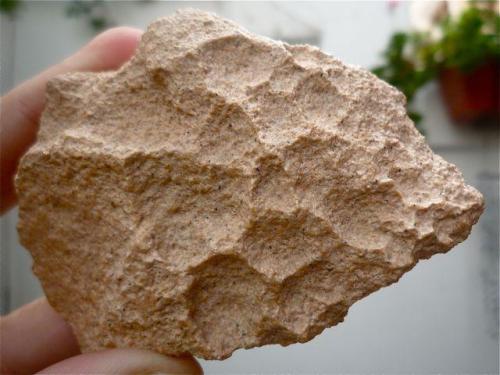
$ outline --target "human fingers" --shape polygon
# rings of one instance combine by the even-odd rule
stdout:
[[[178,358],[165,356],[149,351],[130,349],[116,349],[80,355],[80,351],[75,337],[69,325],[54,311],[45,298],[41,298],[29,304],[0,319],[0,340],[1,374],[32,374],[38,371],[45,374],[151,374],[156,373],[179,374],[203,374],[200,366],[192,356],[187,356]]]
[[[203,374],[201,367],[192,356],[177,358],[164,356],[153,352],[141,350],[129,349],[113,349],[92,353],[88,353],[73,357],[42,370],[39,374],[118,374],[122,375],[137,374]]]
[[[126,27],[118,27],[106,31],[99,35],[77,52],[60,63],[51,67],[38,75],[15,88],[1,98],[0,105],[0,168],[2,172],[0,176],[0,213],[6,212],[16,201],[13,179],[19,160],[36,138],[39,118],[45,104],[45,88],[47,81],[57,75],[69,72],[82,71],[99,71],[116,69],[132,56],[139,42],[142,31],[134,28]]]
[[[45,298],[41,298],[31,303],[26,305],[6,316],[0,318],[0,366],[2,374],[31,374],[57,362],[80,353],[77,341],[69,325],[54,311]]]

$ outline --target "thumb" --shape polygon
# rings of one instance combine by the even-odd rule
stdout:
[[[189,356],[177,358],[164,356],[156,353],[142,350],[128,349],[112,349],[99,352],[89,353],[76,356],[55,364],[39,372],[39,374],[121,374],[127,375],[130,374],[203,374],[202,369],[193,357]]]

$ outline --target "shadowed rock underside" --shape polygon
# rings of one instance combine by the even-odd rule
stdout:
[[[154,22],[143,36],[136,55],[117,72],[67,74],[52,80],[48,86],[48,103],[42,119],[38,140],[21,162],[16,182],[20,206],[19,232],[23,244],[32,253],[35,271],[51,304],[72,325],[84,352],[113,347],[145,348],[172,355],[187,353],[209,359],[225,359],[236,349],[276,343],[284,345],[309,340],[326,328],[342,321],[352,303],[382,287],[395,282],[419,260],[448,250],[465,239],[484,208],[482,197],[474,188],[467,186],[457,168],[433,154],[405,112],[405,96],[363,69],[349,66],[311,46],[293,46],[256,36],[225,20],[204,12],[185,10]]]

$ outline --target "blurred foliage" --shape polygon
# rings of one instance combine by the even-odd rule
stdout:
[[[440,53],[444,58],[442,62],[445,67],[456,67],[464,71],[470,71],[482,63],[487,59],[493,58],[497,59],[500,58],[500,16],[497,9],[481,9],[473,7],[463,13],[456,23],[447,18],[443,23],[443,37],[440,43],[437,44],[438,49],[435,53]]]
[[[103,0],[93,0],[89,1],[79,0],[71,0],[66,7],[66,15],[70,17],[84,17],[91,28],[95,31],[100,31],[113,25],[113,21],[110,19],[108,10],[106,4]]]
[[[14,14],[15,12],[21,4],[21,0],[0,0],[0,12],[10,15]]]
[[[109,11],[107,7],[106,1],[100,0],[70,0],[66,6],[66,15],[69,17],[85,17],[90,27],[95,31],[100,31],[113,25],[113,23],[109,15]],[[23,0],[0,0],[0,12],[10,15],[14,15],[19,8]]]
[[[372,70],[374,74],[396,87],[404,93],[408,102],[408,113],[417,126],[422,118],[420,114],[411,109],[411,103],[419,89],[430,81],[436,78],[442,68],[457,68],[464,72],[470,72],[487,61],[500,58],[500,16],[498,12],[496,1],[489,2],[490,7],[485,1],[479,2],[473,1],[467,9],[456,19],[446,16],[438,25],[438,38],[432,36],[430,32],[397,32],[391,38],[383,54],[383,63]]]

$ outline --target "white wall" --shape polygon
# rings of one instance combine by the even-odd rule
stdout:
[[[426,114],[424,125],[430,142],[438,153],[461,168],[468,182],[487,193],[487,212],[468,240],[448,254],[437,256],[420,264],[397,284],[382,290],[355,304],[351,309],[344,323],[327,330],[309,343],[293,345],[286,348],[273,346],[237,352],[228,360],[221,362],[202,362],[207,373],[221,373],[389,373],[498,373],[498,133],[479,134],[468,130],[458,130],[447,118],[435,85],[429,85],[417,98],[417,106]],[[321,47],[346,62],[367,67],[373,66],[393,29],[408,27],[408,4],[403,2],[391,15],[386,2],[272,3],[201,3],[149,2],[141,5],[130,1],[109,3],[115,22],[144,28],[152,19],[171,13],[177,7],[190,6],[214,11],[239,22],[252,31],[273,37],[280,36],[289,39],[306,39],[321,33]],[[16,84],[73,52],[93,35],[84,21],[64,18],[64,2],[27,2],[12,26],[2,17],[2,39],[11,42],[2,45],[2,66],[8,68],[4,56],[12,57],[13,62],[10,73],[2,68],[2,91],[9,87],[9,82]],[[2,219],[2,280],[10,295],[9,308],[15,308],[42,294],[37,282],[30,272],[30,257],[18,243],[15,228],[17,214],[15,210]]]

